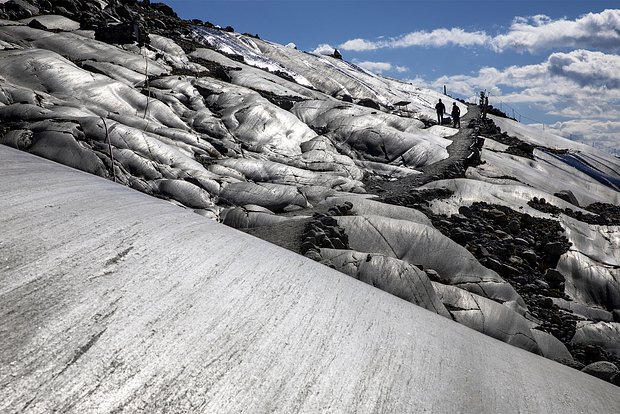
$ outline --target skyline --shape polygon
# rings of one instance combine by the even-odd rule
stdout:
[[[506,1],[499,6],[493,1],[446,2],[438,12],[436,4],[426,1],[285,1],[281,0],[227,1],[164,0],[184,19],[198,18],[222,26],[232,25],[237,32],[257,34],[263,39],[283,44],[294,43],[301,51],[324,52],[338,48],[344,59],[373,72],[440,91],[446,86],[450,95],[471,100],[482,90],[488,90],[492,104],[527,124],[542,124],[559,134],[619,154],[620,116],[620,12],[611,1]]]

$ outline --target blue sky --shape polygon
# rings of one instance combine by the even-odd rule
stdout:
[[[296,1],[290,0],[164,0],[183,18],[197,18],[223,26],[232,25],[236,31],[259,34],[261,38],[283,44],[295,43],[300,50],[315,51],[337,47],[346,59],[374,72],[440,90],[444,84],[454,96],[469,98],[486,88],[491,94],[491,102],[516,115],[523,123],[543,123],[563,135],[620,153],[620,9],[618,1],[553,0],[506,0],[449,1],[411,0],[407,1],[335,0]]]

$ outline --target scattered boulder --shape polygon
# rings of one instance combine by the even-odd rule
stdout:
[[[379,110],[380,109],[380,105],[375,101],[369,98],[366,98],[358,100],[357,104],[363,106]]]
[[[549,254],[553,257],[555,257],[559,258],[562,254],[566,252],[565,248],[564,243],[557,241],[553,241],[555,242],[550,242],[544,245],[544,251]]]
[[[545,273],[545,280],[549,283],[549,287],[562,290],[564,289],[565,277],[558,271],[554,269],[548,269]]]
[[[620,323],[610,322],[599,322],[595,323],[581,322],[577,328],[571,344],[585,346],[594,346],[617,359],[620,363]]]
[[[17,149],[26,151],[29,150],[32,145],[33,139],[33,132],[29,130],[12,130],[0,137],[0,143]]]
[[[162,3],[151,3],[150,6],[151,8],[155,9],[160,12],[167,16],[178,18],[177,14],[174,11],[171,7],[166,4]]]
[[[148,33],[142,25],[136,22],[132,22],[128,23],[122,23],[100,26],[95,29],[95,39],[104,42],[112,44],[128,44],[136,42],[141,46],[150,43]]]
[[[35,6],[29,2],[22,0],[8,0],[8,1],[0,5],[0,11],[2,16],[10,20],[17,20],[29,17],[38,15],[40,12],[39,8]]]
[[[47,27],[41,23],[36,19],[32,19],[28,24],[29,27],[42,30],[47,30]]]
[[[580,207],[579,203],[573,192],[569,190],[563,190],[554,194],[555,196],[568,202],[578,207]]]
[[[590,375],[592,375],[606,381],[609,381],[620,372],[620,370],[617,366],[610,362],[604,361],[599,361],[590,364],[584,367],[581,371]]]

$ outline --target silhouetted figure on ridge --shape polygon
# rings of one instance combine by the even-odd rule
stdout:
[[[459,129],[460,127],[460,110],[456,103],[456,101],[453,105],[451,113],[452,118],[453,122],[453,127],[457,129],[457,124]]]
[[[439,99],[439,101],[435,106],[438,118],[438,124],[441,125],[442,125],[443,118],[443,114],[444,114],[446,109],[444,104],[443,104],[441,99]]]

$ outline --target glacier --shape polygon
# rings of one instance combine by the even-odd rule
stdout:
[[[437,92],[371,73],[342,59],[306,52],[200,22],[184,22],[161,9],[137,2],[87,1],[91,14],[114,24],[126,22],[125,14],[152,16],[136,20],[150,31],[147,43],[105,43],[77,12],[29,11],[30,17],[0,19],[0,137],[3,239],[0,245],[3,314],[0,346],[7,352],[2,373],[4,409],[11,411],[158,411],[186,406],[201,411],[372,411],[451,410],[461,407],[482,412],[521,409],[527,411],[604,410],[620,405],[613,386],[578,371],[595,361],[619,366],[620,298],[620,191],[620,159],[609,154],[501,116],[480,119],[477,108]],[[447,106],[457,103],[463,116],[461,131],[436,124],[434,104],[440,97]],[[443,399],[433,383],[469,392]],[[360,382],[346,384],[337,370],[344,370]],[[183,391],[164,392],[168,384],[179,383]],[[243,233],[269,240],[293,252],[288,252]],[[620,372],[606,380],[618,385]],[[64,165],[58,166],[31,156],[36,155]],[[451,369],[440,371],[441,357]],[[173,26],[156,27],[156,19]],[[555,384],[544,392],[541,384]]]

